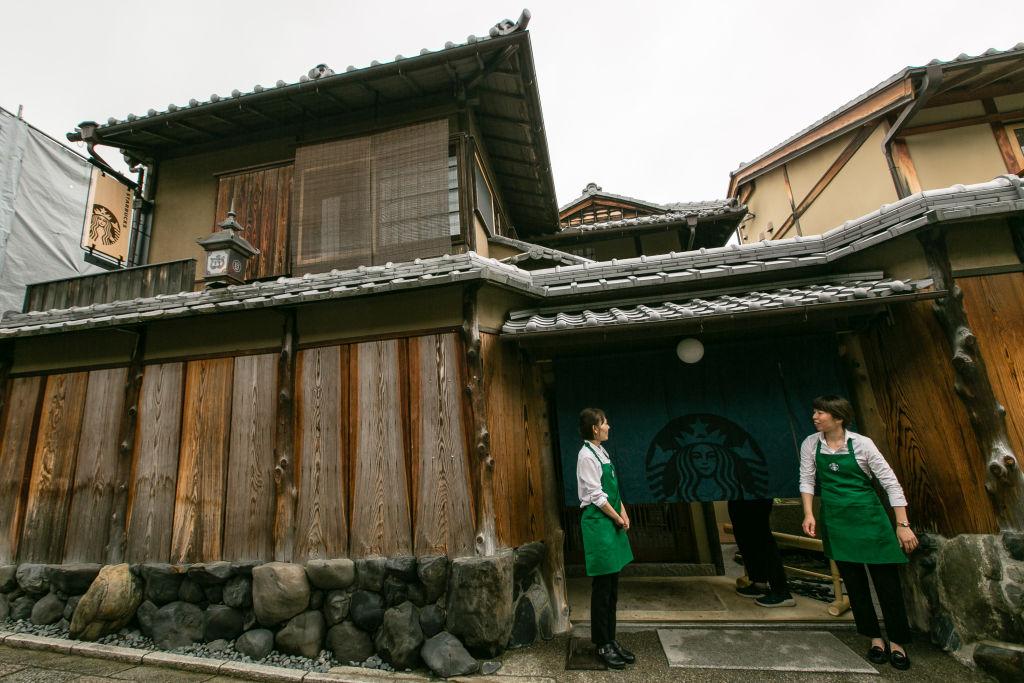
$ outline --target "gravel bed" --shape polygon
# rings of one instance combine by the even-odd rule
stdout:
[[[196,643],[190,646],[169,650],[173,653],[215,659],[221,659],[274,666],[307,671],[326,672],[331,668],[342,664],[392,672],[396,670],[375,654],[364,662],[337,662],[329,650],[322,650],[316,659],[280,653],[275,650],[262,660],[253,660],[234,649],[234,641],[221,641],[207,643]],[[6,621],[0,622],[0,628],[11,632],[69,639],[68,626],[64,623],[42,626],[34,624],[30,620]],[[157,650],[152,640],[134,629],[123,629],[119,632],[98,638],[98,643],[153,651]]]

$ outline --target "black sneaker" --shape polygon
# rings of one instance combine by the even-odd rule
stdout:
[[[759,606],[768,608],[785,607],[794,607],[796,603],[792,596],[788,594],[784,595],[773,594],[769,594],[755,599],[755,603]]]
[[[622,646],[617,640],[613,640],[610,644],[623,661],[628,664],[633,664],[636,660],[635,654]]]
[[[753,583],[744,587],[737,587],[736,592],[739,596],[755,599],[765,596],[768,592],[767,588],[761,584]]]
[[[597,648],[596,652],[598,659],[602,661],[608,668],[615,669],[624,669],[626,662],[619,655],[616,651],[613,645],[610,643]]]

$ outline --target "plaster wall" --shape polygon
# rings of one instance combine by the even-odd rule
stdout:
[[[294,159],[295,143],[293,138],[283,138],[197,155],[167,160],[160,163],[157,172],[157,184],[151,241],[148,262],[153,263],[188,258],[198,258],[197,278],[203,276],[205,262],[202,250],[196,243],[197,239],[207,236],[223,217],[214,216],[218,183],[217,174],[252,166]]]
[[[17,339],[13,346],[12,373],[37,373],[72,368],[86,368],[121,365],[128,365],[135,342],[135,334],[122,330],[94,330],[68,334],[61,334]]]
[[[925,107],[920,111],[906,124],[910,127],[985,115],[985,109],[980,100],[933,107]]]
[[[283,318],[279,312],[265,310],[229,314],[211,315],[152,323],[148,329],[144,359],[150,361],[220,355],[238,355],[253,351],[279,348],[281,343]]]
[[[1007,172],[1006,167],[994,138],[991,127],[987,124],[952,129],[908,137],[907,144],[923,189],[935,189],[948,187],[957,184],[967,184],[985,182]]]
[[[1024,93],[1017,93],[994,98],[997,110],[1001,112],[1006,112],[1024,109]]]
[[[814,235],[821,234],[850,220],[874,211],[882,205],[896,201],[897,197],[881,147],[887,128],[884,124],[877,127],[817,199],[800,218],[801,229],[804,235]]]
[[[673,231],[651,234],[641,237],[641,242],[643,254],[650,255],[665,254],[674,251],[678,252],[686,249],[680,243],[677,231]]]
[[[782,169],[777,168],[755,179],[756,186],[754,191],[747,203],[749,212],[755,216],[746,223],[743,232],[746,242],[752,243],[765,239],[772,239],[772,235],[767,232],[770,223],[774,228],[776,233],[791,212],[791,208],[786,193]],[[761,233],[765,233],[764,238],[760,237]]]
[[[337,301],[299,309],[297,313],[299,344],[319,344],[328,342],[396,336],[431,330],[461,326],[463,320],[461,287],[445,287],[411,292]]]

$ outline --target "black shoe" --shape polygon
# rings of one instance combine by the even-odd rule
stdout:
[[[906,670],[910,668],[911,664],[909,657],[903,652],[893,650],[890,655],[890,662],[893,668],[900,670]]]
[[[613,644],[610,643],[597,648],[596,652],[598,659],[602,661],[608,668],[619,670],[624,668],[626,663],[618,654]]]
[[[762,597],[766,595],[768,591],[762,584],[752,583],[750,585],[743,587],[736,587],[736,593],[741,596],[754,599]]]
[[[867,659],[874,664],[884,664],[890,659],[888,647],[881,647],[873,645],[869,649],[867,655]]]
[[[621,645],[617,640],[613,640],[610,644],[619,657],[627,664],[633,664],[636,660],[635,654],[621,646]]]
[[[797,604],[791,595],[768,594],[755,599],[755,604],[761,607],[769,608],[782,607],[792,607]]]

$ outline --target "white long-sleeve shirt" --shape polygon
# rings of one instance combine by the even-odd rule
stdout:
[[[591,504],[601,507],[607,502],[608,498],[601,485],[602,465],[610,463],[610,458],[602,445],[596,446],[593,451],[584,443],[579,452],[577,458],[577,477],[578,497],[580,501],[580,507],[583,508]]]
[[[800,492],[814,495],[816,475],[816,447],[820,442],[822,454],[831,454],[847,451],[847,440],[852,438],[855,460],[862,471],[869,477],[874,476],[886,492],[891,506],[896,507],[908,505],[903,490],[895,474],[874,443],[869,437],[846,430],[841,448],[837,451],[829,447],[823,433],[818,432],[807,437],[803,442],[800,449]]]

